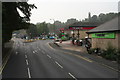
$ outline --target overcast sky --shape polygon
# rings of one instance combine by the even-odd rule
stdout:
[[[75,18],[78,20],[80,20],[88,17],[88,13],[91,12],[91,15],[99,15],[101,13],[117,12],[118,12],[118,4],[119,0],[29,0],[28,3],[35,4],[37,7],[37,9],[32,10],[31,23],[35,23],[34,24],[38,22],[44,22],[44,21],[53,23],[53,20],[49,20],[51,19],[58,20],[62,22],[66,22],[68,20],[66,19]]]

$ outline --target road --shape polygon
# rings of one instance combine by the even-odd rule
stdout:
[[[11,55],[6,63],[6,64],[3,70],[2,75],[3,78],[71,78],[75,79],[82,78],[117,78],[118,76],[118,72],[115,71],[99,64],[87,58],[80,55],[74,54],[73,52],[61,50],[59,49],[55,49],[53,48],[48,44],[52,42],[51,40],[39,40],[32,42],[28,43],[24,43],[21,39],[14,39],[15,43],[14,41],[13,49],[11,51]]]

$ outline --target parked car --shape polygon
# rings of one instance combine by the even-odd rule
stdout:
[[[44,38],[43,36],[42,40],[46,40],[45,36]]]
[[[48,37],[51,39],[52,39],[56,38],[53,36]]]
[[[53,41],[57,42],[61,41],[61,39],[56,39]]]

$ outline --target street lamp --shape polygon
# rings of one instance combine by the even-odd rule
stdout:
[[[54,21],[54,35],[55,33],[55,20],[53,19],[49,19]]]

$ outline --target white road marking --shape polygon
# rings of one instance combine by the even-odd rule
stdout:
[[[52,57],[48,55],[47,55],[50,59]]]
[[[35,53],[35,51],[32,52]]]
[[[29,65],[28,60],[26,60],[26,64]]]
[[[31,78],[30,70],[31,69],[27,68],[28,72],[28,77]]]
[[[19,52],[16,52],[16,56],[18,53]]]
[[[57,62],[55,61],[56,64],[61,68],[63,68],[63,66],[62,66]]]
[[[27,58],[27,55],[25,55],[25,58]]]
[[[68,73],[70,76],[76,80],[78,80],[70,73]]]

